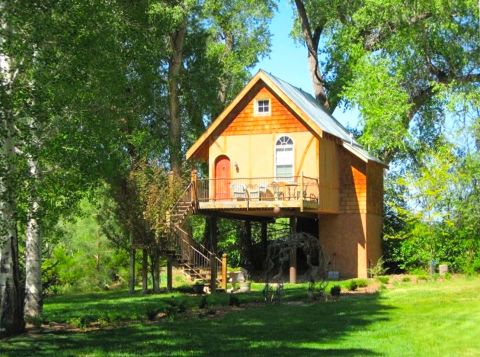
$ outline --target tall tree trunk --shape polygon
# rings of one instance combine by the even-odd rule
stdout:
[[[39,202],[35,188],[33,188],[31,194],[26,231],[25,264],[26,271],[25,280],[25,304],[24,309],[25,317],[30,318],[41,316],[42,311],[42,293],[41,270],[41,233],[38,220],[39,206]],[[32,181],[34,186],[39,178],[37,161],[33,157],[29,156],[27,160]]]
[[[308,63],[315,97],[317,101],[325,107],[328,111],[332,112],[336,108],[329,101],[327,95],[324,80],[320,71],[318,55],[318,47],[321,34],[322,33],[324,24],[321,24],[314,29],[312,29],[304,4],[303,0],[295,0],[298,15],[301,25],[303,38],[304,38],[308,53]]]
[[[129,291],[132,295],[135,291],[136,277],[135,264],[136,250],[132,247],[130,250],[130,270],[129,287]],[[133,245],[133,242],[130,243]]]
[[[159,257],[158,250],[157,248],[153,249],[153,250],[151,258],[152,258],[152,271],[153,289],[154,293],[159,293],[160,291],[160,270]]]
[[[147,249],[143,249],[142,260],[142,294],[146,294],[148,291],[148,253]]]
[[[19,276],[18,255],[18,245],[16,223],[16,215],[17,211],[13,181],[13,173],[15,154],[13,136],[13,112],[10,106],[12,76],[11,59],[0,51],[0,86],[4,96],[0,102],[0,338],[22,332],[24,328],[23,301]],[[8,33],[6,23],[0,21],[0,29]],[[0,13],[5,10],[5,2],[0,2]],[[0,50],[3,40],[0,36]],[[3,15],[0,20],[4,20]]]
[[[19,275],[18,256],[18,244],[16,224],[16,205],[12,180],[13,175],[12,171],[14,156],[13,141],[11,137],[12,130],[10,112],[4,108],[0,108],[1,114],[5,114],[5,118],[1,118],[3,123],[1,131],[4,136],[0,138],[0,166],[0,274],[0,338],[6,336],[22,332],[24,327],[23,305]]]
[[[187,25],[187,19],[185,18],[183,22],[178,26],[180,27],[170,35],[171,47],[172,52],[169,60],[168,77],[169,104],[170,124],[170,159],[171,169],[175,178],[179,178],[181,173],[181,164],[182,160],[181,153],[181,121],[179,103],[179,96],[178,89],[180,78],[180,73],[182,64],[184,43]]]

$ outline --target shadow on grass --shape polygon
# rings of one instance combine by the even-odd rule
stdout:
[[[378,295],[348,297],[337,302],[307,305],[287,304],[251,308],[226,314],[220,318],[208,319],[195,318],[154,324],[138,324],[117,328],[84,333],[62,332],[42,334],[35,336],[22,336],[0,343],[1,350],[6,356],[95,355],[269,355],[336,355],[342,356],[365,355],[377,355],[377,352],[362,348],[360,339],[357,346],[352,346],[352,341],[346,341],[348,334],[356,330],[363,329],[375,322],[387,319],[387,313],[391,307],[384,305]]]

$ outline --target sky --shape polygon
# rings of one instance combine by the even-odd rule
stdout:
[[[308,93],[313,94],[307,59],[307,49],[301,44],[295,43],[289,34],[292,28],[294,15],[292,6],[289,2],[284,0],[279,2],[278,9],[274,16],[270,25],[270,31],[272,35],[272,43],[270,55],[259,62],[251,71],[252,75],[256,73],[260,68],[284,80],[297,87],[301,88]],[[355,108],[344,112],[342,108],[337,108],[334,113],[335,118],[341,122],[344,126],[356,127],[359,120],[359,112]]]

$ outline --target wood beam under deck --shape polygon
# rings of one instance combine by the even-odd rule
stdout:
[[[233,220],[246,221],[260,222],[273,223],[275,220],[276,216],[256,215],[250,214],[253,212],[245,211],[240,213],[223,210],[222,211],[218,210],[197,210],[195,214],[203,215],[208,217],[209,216],[215,216],[221,218]]]

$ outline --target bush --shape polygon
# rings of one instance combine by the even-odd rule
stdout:
[[[366,279],[356,279],[357,286],[361,288],[369,286],[368,285],[368,280]]]
[[[331,296],[336,297],[334,298],[338,298],[340,296],[341,292],[341,287],[339,285],[335,285],[331,287],[330,292]]]
[[[81,317],[75,317],[68,320],[67,323],[72,326],[78,328],[83,328],[81,329],[88,327],[89,325],[97,320],[96,316],[90,315],[85,315]]]
[[[383,257],[380,257],[375,265],[375,266],[372,267],[368,269],[368,272],[371,277],[377,277],[386,273],[387,269],[385,268],[384,267],[384,262]]]
[[[167,307],[165,308],[165,312],[167,316],[170,320],[174,320],[177,315],[177,314],[185,312],[187,307],[186,306],[186,302],[183,300],[178,301],[172,298],[172,300],[167,301]]]
[[[389,276],[377,276],[377,280],[381,283],[384,284],[388,284],[390,279]]]
[[[41,316],[30,317],[26,317],[25,322],[29,323],[35,327],[37,328],[41,327],[41,326],[44,321],[44,317],[40,315]]]
[[[347,286],[347,287],[350,291],[354,291],[357,290],[358,286],[357,282],[355,281],[357,280],[350,280]]]
[[[410,282],[411,280],[410,276],[406,276],[402,277],[402,282]],[[418,280],[418,277],[417,278]]]

